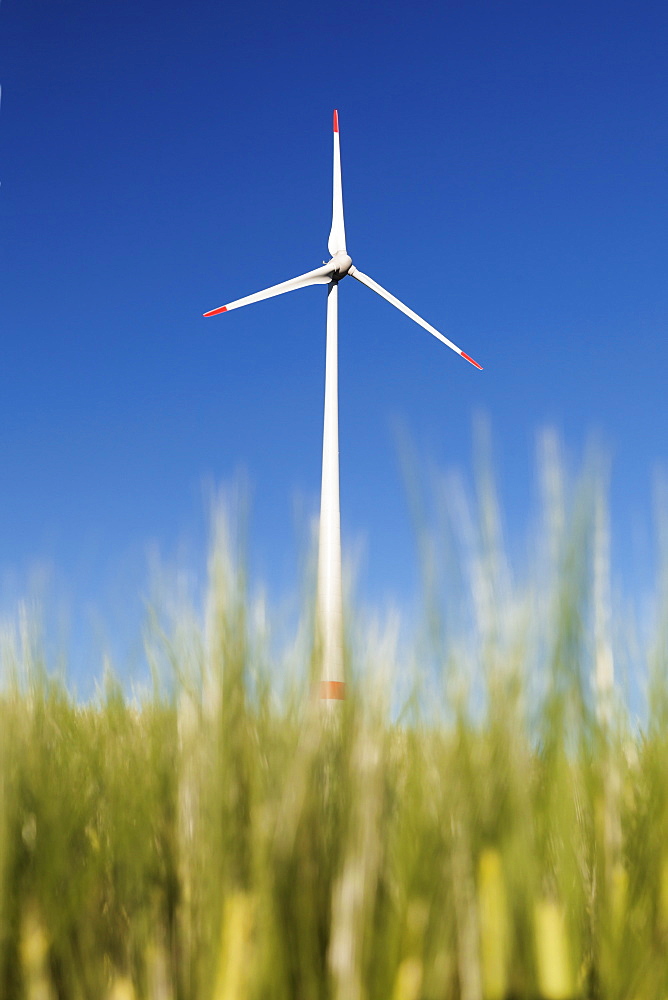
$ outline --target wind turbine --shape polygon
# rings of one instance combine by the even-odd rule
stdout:
[[[333,215],[328,247],[331,259],[320,267],[299,276],[226,304],[203,314],[207,317],[227,312],[243,306],[313,284],[328,284],[324,419],[318,559],[317,602],[317,633],[321,659],[320,698],[328,700],[344,699],[345,695],[343,652],[342,593],[339,483],[338,410],[338,283],[349,274],[385,299],[481,371],[483,367],[394,296],[354,266],[346,248],[342,193],[338,110],[333,113],[334,162],[333,173]]]

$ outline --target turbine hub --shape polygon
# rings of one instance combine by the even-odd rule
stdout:
[[[333,280],[339,280],[347,274],[352,265],[352,259],[346,252],[339,252],[333,256],[329,263],[332,268],[332,276]]]

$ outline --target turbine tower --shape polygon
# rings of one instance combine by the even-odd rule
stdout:
[[[321,666],[320,697],[327,701],[345,698],[343,642],[342,585],[340,522],[338,420],[338,283],[347,275],[352,276],[385,299],[481,371],[481,366],[442,334],[372,279],[354,266],[346,247],[342,191],[338,113],[335,109],[333,116],[334,147],[332,224],[328,244],[331,259],[319,268],[204,313],[205,317],[221,314],[246,305],[312,284],[328,285],[324,417],[318,559],[317,598],[317,644]]]

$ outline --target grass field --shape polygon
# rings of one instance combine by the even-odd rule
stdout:
[[[349,697],[331,709],[307,696],[317,665],[295,655],[278,662],[251,612],[252,602],[222,536],[213,543],[206,608],[179,616],[167,630],[154,627],[149,656],[156,684],[142,697],[130,697],[108,673],[94,702],[81,705],[46,669],[26,620],[5,634],[0,701],[0,998],[36,1000],[182,1000],[448,1000],[668,998],[668,696],[663,584],[657,583],[657,628],[649,643],[634,642],[632,624],[611,607],[606,510],[600,476],[586,475],[572,491],[564,489],[556,462],[543,468],[544,510],[522,579],[507,567],[492,488],[483,476],[475,504],[459,500],[436,538],[419,532],[425,573],[425,628],[397,648],[392,629],[367,626],[349,612]],[[613,683],[613,671],[644,671],[650,688],[646,717],[640,726]]]

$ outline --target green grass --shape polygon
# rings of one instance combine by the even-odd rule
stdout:
[[[436,537],[420,534],[428,583],[426,626],[410,648],[397,651],[391,631],[366,626],[349,611],[349,698],[331,711],[309,697],[310,657],[273,662],[268,641],[252,622],[252,602],[222,540],[214,543],[205,613],[183,612],[169,628],[152,629],[153,689],[133,699],[108,674],[94,703],[81,705],[44,667],[25,621],[4,644],[0,716],[0,998],[141,1000],[289,1000],[503,1000],[507,998],[658,1000],[668,996],[668,695],[665,634],[659,626],[646,652],[629,655],[631,624],[611,614],[605,514],[599,477],[585,476],[567,504],[556,463],[546,464],[544,509],[524,582],[515,581],[506,563],[493,491],[483,476],[476,504],[461,502]],[[609,683],[610,656],[618,669],[647,671],[652,683],[646,721],[640,727]]]

